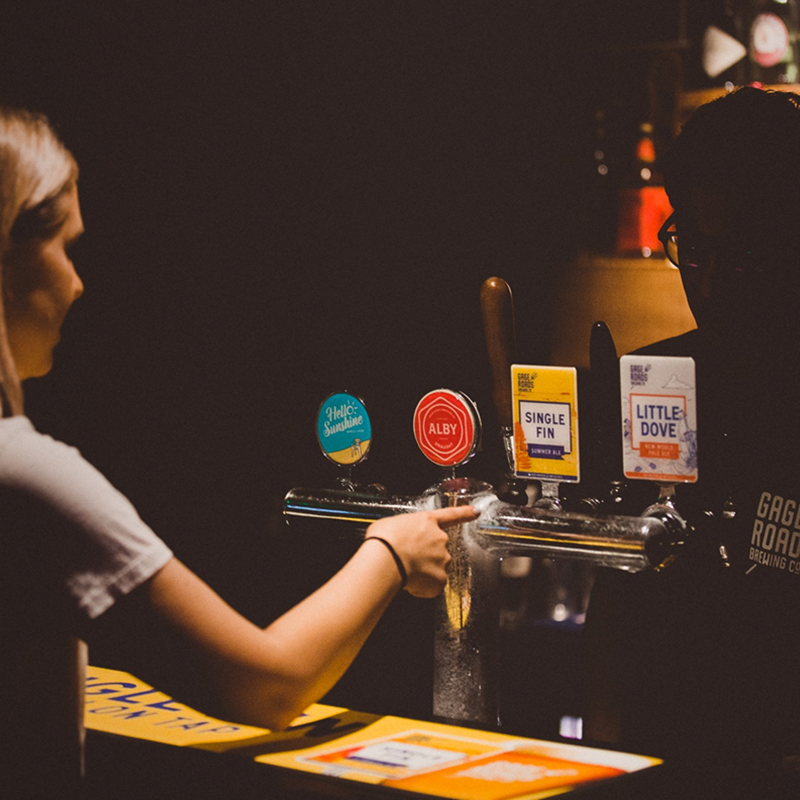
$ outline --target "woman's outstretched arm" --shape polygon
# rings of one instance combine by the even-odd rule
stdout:
[[[401,586],[400,572],[388,547],[369,539],[378,535],[392,545],[408,573],[407,591],[418,597],[434,597],[444,586],[449,558],[446,547],[447,536],[440,526],[474,520],[474,510],[468,506],[385,518],[371,525],[364,543],[342,569],[314,593],[263,629],[248,621],[221,599],[210,587],[177,559],[170,560],[156,575],[134,592],[133,602],[120,601],[119,611],[108,614],[114,625],[137,630],[137,646],[132,664],[119,666],[133,671],[163,690],[211,715],[275,729],[285,728],[306,707],[321,698],[343,674]]]

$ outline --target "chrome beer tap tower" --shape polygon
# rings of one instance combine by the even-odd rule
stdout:
[[[495,666],[499,625],[498,588],[501,559],[511,556],[532,556],[575,560],[631,572],[664,568],[676,557],[686,540],[688,528],[672,504],[654,504],[641,516],[597,513],[615,508],[613,502],[587,500],[579,504],[580,510],[566,510],[559,496],[558,476],[547,475],[540,480],[539,498],[530,503],[526,487],[530,482],[528,467],[520,469],[519,442],[514,440],[522,422],[512,410],[525,404],[512,394],[513,314],[510,288],[500,278],[490,278],[481,293],[486,340],[494,375],[494,399],[509,467],[500,496],[488,482],[455,475],[455,469],[474,456],[481,430],[476,406],[464,394],[442,389],[428,394],[420,401],[415,414],[415,432],[422,453],[446,470],[446,478],[415,497],[393,496],[378,488],[363,489],[349,479],[349,469],[367,452],[371,434],[367,414],[359,398],[345,394],[332,395],[322,405],[318,419],[318,439],[327,457],[348,469],[348,477],[335,489],[292,488],[284,499],[284,516],[292,527],[309,520],[322,521],[332,532],[362,535],[371,522],[388,515],[472,503],[481,512],[477,521],[449,527],[451,561],[448,582],[437,602],[434,653],[433,715],[446,720],[494,726],[499,724],[497,672]],[[543,454],[559,467],[564,460],[564,449],[527,444],[527,453]],[[669,451],[651,446],[650,460]],[[356,409],[349,419],[361,422],[348,423],[347,408]],[[348,444],[354,437],[360,442],[357,449]]]

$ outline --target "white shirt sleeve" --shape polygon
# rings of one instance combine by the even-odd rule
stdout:
[[[141,519],[131,503],[107,481],[105,477],[82,457],[78,450],[37,432],[27,418],[19,416],[0,420],[0,485],[24,493],[47,506],[66,522],[54,535],[71,538],[58,549],[68,555],[58,569],[68,593],[75,601],[76,607],[92,620],[100,615],[120,597],[130,592],[158,571],[172,556],[170,549]]]

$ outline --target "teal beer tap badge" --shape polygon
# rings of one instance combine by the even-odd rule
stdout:
[[[629,478],[675,483],[679,482],[690,483],[696,482],[698,477],[696,407],[695,392],[695,363],[690,357],[624,356],[620,359],[621,383],[624,475]]]
[[[357,464],[366,458],[371,444],[371,422],[363,402],[356,396],[346,393],[335,393],[330,395],[322,402],[317,415],[317,439],[324,455],[331,461],[337,464],[347,466]]]

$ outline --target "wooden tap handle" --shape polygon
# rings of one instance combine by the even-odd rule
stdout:
[[[491,277],[483,283],[480,296],[485,339],[493,380],[493,401],[500,426],[511,428],[512,424],[511,382],[510,367],[515,357],[515,330],[513,300],[511,290],[507,282],[499,277]]]

